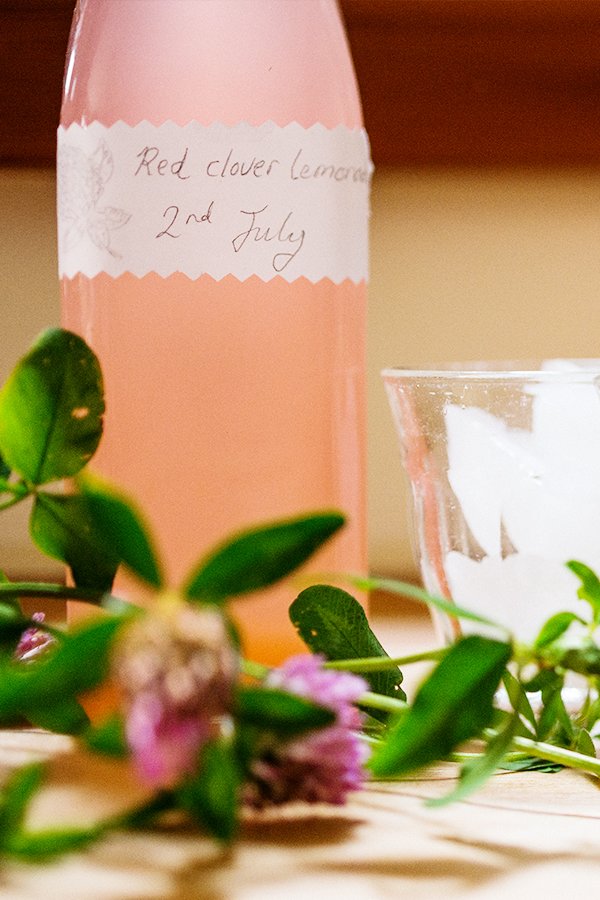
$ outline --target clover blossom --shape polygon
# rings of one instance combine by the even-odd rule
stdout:
[[[280,667],[271,671],[264,684],[301,696],[332,710],[337,716],[332,725],[308,733],[288,741],[280,741],[266,749],[251,767],[251,781],[246,787],[245,800],[250,805],[258,809],[273,803],[277,805],[293,801],[342,805],[350,792],[359,789],[364,777],[363,767],[369,752],[357,733],[361,725],[361,716],[354,704],[368,687],[364,679],[349,673],[324,669],[321,656],[299,655],[289,659]]]
[[[233,685],[238,669],[238,658],[230,643],[222,616],[215,609],[195,608],[172,597],[156,611],[140,617],[126,631],[115,654],[115,674],[124,696],[127,741],[140,777],[153,786],[170,787],[196,767],[201,746],[218,732],[219,721],[231,709]]]
[[[40,656],[43,652],[56,643],[55,638],[44,629],[31,626],[24,631],[21,636],[14,653],[15,659],[22,662],[28,662]],[[37,612],[32,615],[32,621],[40,624],[44,622],[46,615],[42,612]]]

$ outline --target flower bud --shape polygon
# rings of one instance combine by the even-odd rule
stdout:
[[[205,742],[218,733],[221,720],[231,709],[234,683],[238,670],[238,658],[229,638],[223,617],[217,609],[191,606],[172,594],[158,599],[157,610],[139,617],[125,631],[115,653],[115,675],[124,695],[127,740],[140,776],[154,786],[169,787],[194,770],[201,749]]]

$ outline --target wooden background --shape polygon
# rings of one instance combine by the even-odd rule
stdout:
[[[375,164],[401,166],[595,166],[600,164],[600,2],[596,0],[342,0],[341,4],[357,72]],[[73,0],[0,0],[0,165],[53,166],[63,67]]]

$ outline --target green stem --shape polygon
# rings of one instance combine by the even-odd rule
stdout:
[[[514,736],[511,745],[516,751],[521,751],[530,756],[557,763],[568,767],[600,776],[600,759],[565,748],[519,736]],[[497,733],[494,729],[486,729],[485,734],[489,737],[495,737]]]
[[[357,701],[359,705],[394,713],[403,712],[408,708],[408,704],[395,698],[371,692],[366,692],[361,695]],[[241,664],[241,668],[243,673],[258,680],[262,680],[268,675],[270,668],[264,665],[251,660],[242,659]]]
[[[242,659],[241,664],[242,673],[261,681],[269,674],[270,670],[268,666],[246,659]]]
[[[105,592],[82,588],[70,587],[55,583],[37,582],[2,582],[0,586],[0,596],[15,598],[22,597],[55,597],[59,599],[76,599],[85,600],[89,602],[99,604],[105,596]]]
[[[32,598],[48,598],[60,600],[80,600],[106,609],[116,613],[123,613],[135,608],[132,604],[103,591],[86,588],[70,587],[54,583],[36,582],[0,582],[0,599],[4,598],[17,599],[25,597]]]
[[[440,660],[448,653],[448,648],[441,648],[412,655],[391,658],[387,657],[371,657],[341,660],[329,661],[324,664],[324,668],[360,673],[384,671],[422,661],[435,661]]]
[[[507,629],[498,623],[474,612],[460,607],[452,601],[442,597],[430,594],[424,589],[412,584],[392,579],[380,578],[373,578],[358,576],[346,576],[346,580],[359,589],[369,591],[376,589],[399,595],[437,609],[453,618],[470,620],[491,627],[500,632],[508,634]]]
[[[404,712],[407,708],[408,704],[393,697],[390,697],[372,692],[365,692],[360,697],[358,701],[359,705],[390,712]],[[270,668],[267,666],[251,660],[242,659],[241,664],[241,668],[243,673],[258,680],[262,680],[269,674]]]
[[[452,753],[448,758],[450,761],[460,763],[470,762],[479,758],[484,754],[476,752]],[[374,747],[378,747],[385,744],[385,739],[368,734],[360,733],[360,740],[367,744]],[[524,753],[511,754],[511,758],[522,758],[528,755]],[[400,781],[404,776],[399,776]]]
[[[385,740],[365,733],[360,731],[359,737],[362,742],[369,745],[378,747],[385,743]]]
[[[405,712],[408,708],[408,704],[395,698],[371,692],[364,692],[357,701],[360,706],[366,706],[371,708],[394,713]]]
[[[20,494],[15,494],[9,499],[0,504],[0,512],[14,506],[26,498],[28,494],[18,493]]]
[[[522,737],[513,737],[512,746],[519,750],[526,751],[529,755],[593,774],[600,777],[600,760],[578,752]]]

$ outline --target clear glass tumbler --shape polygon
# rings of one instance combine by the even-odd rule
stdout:
[[[532,641],[545,620],[556,611],[585,612],[577,596],[578,580],[565,564],[575,558],[600,573],[600,360],[555,360],[542,363],[493,363],[459,364],[434,370],[385,369],[382,374],[401,445],[403,463],[412,489],[416,542],[423,581],[429,591],[501,623],[521,640]],[[435,615],[437,628],[446,642],[477,626]]]

